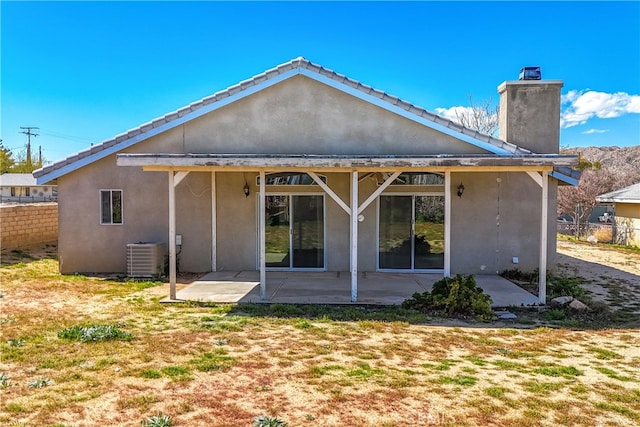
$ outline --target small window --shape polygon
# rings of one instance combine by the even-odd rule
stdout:
[[[11,187],[11,196],[16,197],[30,196],[30,188],[28,187]]]
[[[122,224],[122,190],[100,190],[101,206],[101,224]]]
[[[434,173],[420,173],[407,172],[399,175],[399,177],[390,185],[444,185],[444,177],[442,174]]]
[[[318,185],[308,173],[285,172],[283,173],[274,173],[266,174],[265,179],[265,185]],[[327,182],[326,176],[318,175],[321,181],[325,183]],[[256,176],[256,185],[260,186],[260,177]]]
[[[25,196],[30,196],[30,187],[26,187],[24,188],[25,190]]]

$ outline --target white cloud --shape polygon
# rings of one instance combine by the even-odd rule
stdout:
[[[640,113],[640,95],[633,95],[623,92],[619,92],[611,94],[587,89],[583,91],[570,90],[567,94],[562,96],[562,104],[568,104],[561,114],[561,127],[566,128],[584,124],[590,119],[594,117],[603,118],[614,118],[625,114],[634,113]]]
[[[458,117],[472,116],[473,110],[471,107],[455,106],[448,108],[436,108],[435,110],[436,114],[453,121],[457,123],[459,121]]]
[[[595,129],[593,128],[582,132],[582,134],[598,134],[605,133],[609,131],[608,129],[604,130],[605,129]]]

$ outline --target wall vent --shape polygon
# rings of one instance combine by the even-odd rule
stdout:
[[[134,243],[132,244],[127,244],[127,273],[129,277],[138,278],[148,278],[161,276],[164,271],[164,256],[165,252],[163,243]]]

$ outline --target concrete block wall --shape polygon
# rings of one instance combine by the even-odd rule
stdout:
[[[57,241],[58,237],[58,203],[29,203],[31,204],[9,205],[0,206],[0,246],[4,249],[11,249],[22,248],[37,244]]]

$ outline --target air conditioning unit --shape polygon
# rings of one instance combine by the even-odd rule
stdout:
[[[129,277],[136,278],[149,278],[163,275],[164,265],[165,251],[163,243],[134,243],[132,244],[127,244],[127,273]]]

